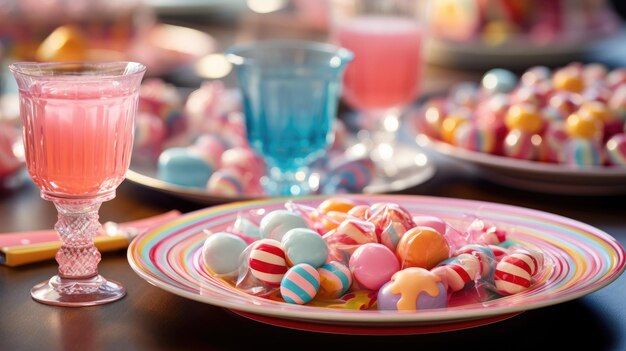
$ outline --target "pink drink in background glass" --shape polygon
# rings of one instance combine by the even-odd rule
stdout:
[[[64,82],[44,82],[38,87],[33,87],[28,91],[20,91],[20,102],[25,131],[29,131],[25,136],[27,166],[32,179],[44,193],[70,197],[87,197],[111,193],[123,180],[130,163],[133,140],[133,126],[137,100],[135,91],[126,91],[117,87],[109,87],[105,84],[80,84]]]
[[[354,61],[349,65],[344,76],[344,88],[343,97],[351,107],[361,110],[379,110],[397,107],[402,107],[412,101],[418,92],[422,71],[421,63],[423,32],[421,25],[417,20],[393,17],[375,16],[365,16],[353,18],[338,24],[336,31],[336,39],[340,45],[352,51],[355,55]]]

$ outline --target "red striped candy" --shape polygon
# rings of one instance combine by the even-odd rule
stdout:
[[[535,269],[535,265],[531,256],[524,253],[514,252],[502,258],[500,262],[496,265],[494,280],[495,285],[498,292],[504,295],[509,295],[518,293],[525,290],[530,287],[532,273]]]
[[[254,245],[249,256],[249,264],[250,270],[253,276],[263,283],[270,286],[280,286],[280,283],[284,275],[288,269],[284,251],[277,240],[265,238],[260,240],[253,244]]]

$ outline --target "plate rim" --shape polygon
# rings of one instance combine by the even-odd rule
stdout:
[[[492,306],[478,313],[474,310],[456,311],[441,314],[441,309],[404,314],[393,311],[359,311],[359,313],[345,313],[340,320],[329,314],[317,314],[313,317],[303,316],[304,311],[294,311],[287,309],[271,309],[261,306],[245,306],[222,299],[212,298],[183,290],[151,276],[142,269],[134,259],[133,254],[135,248],[142,239],[167,225],[173,226],[183,223],[189,218],[196,216],[209,218],[212,214],[247,206],[252,206],[265,203],[280,203],[295,198],[276,198],[248,201],[239,201],[210,207],[193,211],[141,234],[131,242],[127,252],[127,258],[131,267],[138,275],[151,284],[178,296],[224,308],[283,319],[335,324],[340,323],[349,323],[363,325],[396,323],[403,325],[410,324],[451,322],[493,317],[504,314],[526,311],[545,307],[573,300],[602,289],[620,277],[626,267],[625,257],[626,253],[621,243],[604,231],[575,219],[544,211],[501,203],[478,200],[422,195],[394,194],[347,194],[350,198],[365,200],[400,198],[408,200],[424,199],[442,203],[453,201],[468,205],[481,206],[490,205],[512,210],[525,212],[529,215],[537,215],[550,218],[560,223],[567,223],[585,231],[586,234],[602,239],[602,242],[616,249],[616,263],[621,264],[603,275],[600,284],[595,284],[600,281],[597,277],[591,282],[596,285],[572,293],[526,304]],[[316,195],[296,198],[297,201],[320,201],[330,196]],[[324,307],[305,306],[297,305],[302,310],[313,309],[317,310]]]
[[[200,188],[185,187],[170,183],[140,172],[133,168],[132,160],[126,174],[126,179],[135,184],[157,191],[167,193],[171,195],[206,204],[218,204],[230,202],[249,201],[272,198],[277,198],[269,196],[252,196],[244,195],[236,197],[216,195]],[[426,182],[432,178],[436,172],[436,166],[432,159],[422,150],[414,144],[406,143],[397,143],[404,150],[413,150],[416,155],[423,155],[427,161],[422,165],[415,165],[416,172],[414,172],[409,176],[387,183],[386,186],[373,184],[369,184],[364,188],[363,193],[368,195],[381,194],[392,192],[396,192],[418,186]]]

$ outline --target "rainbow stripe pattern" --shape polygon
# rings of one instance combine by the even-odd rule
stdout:
[[[224,280],[207,271],[202,262],[202,245],[206,237],[203,230],[218,231],[224,230],[236,220],[238,212],[263,208],[267,210],[282,209],[289,200],[311,207],[319,205],[326,197],[304,197],[296,199],[276,198],[226,204],[188,213],[138,236],[129,246],[127,256],[133,270],[151,284],[183,297],[233,310],[270,317],[304,320],[330,324],[353,323],[377,325],[394,324],[415,325],[428,323],[439,324],[444,331],[446,323],[483,318],[490,318],[544,307],[576,299],[598,290],[611,283],[623,273],[625,266],[625,252],[623,246],[609,234],[587,224],[555,214],[520,207],[470,200],[411,195],[345,195],[356,201],[370,203],[395,202],[413,214],[434,215],[452,223],[462,221],[477,215],[493,224],[516,229],[508,234],[510,239],[523,246],[536,249],[544,254],[545,265],[529,288],[520,293],[487,301],[434,310],[425,310],[418,313],[402,313],[394,311],[352,310],[292,304],[251,295],[234,287]]]

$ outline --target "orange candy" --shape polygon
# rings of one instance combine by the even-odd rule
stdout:
[[[553,85],[555,89],[560,90],[564,90],[578,93],[583,91],[585,87],[582,77],[571,70],[567,69],[563,69],[554,73],[553,78]]]
[[[454,140],[454,136],[456,131],[459,126],[469,121],[469,118],[459,115],[449,115],[442,121],[441,132],[441,139],[448,143],[452,143]]]
[[[319,204],[317,208],[320,212],[327,213],[332,211],[346,213],[352,209],[356,204],[352,200],[344,198],[337,197],[333,197],[325,200]]]
[[[444,260],[450,258],[450,248],[448,243],[442,234],[429,227],[418,226],[408,230],[400,239],[396,248],[396,254],[400,261],[403,269],[409,267],[419,267],[427,269],[431,269]]]
[[[565,129],[569,136],[575,138],[596,139],[601,137],[603,129],[603,124],[600,120],[583,115],[579,113],[572,113],[566,120]]]
[[[587,117],[598,120],[605,123],[615,119],[615,115],[611,113],[606,104],[602,102],[598,101],[588,101],[583,103],[578,110],[579,116]]]
[[[536,107],[531,104],[525,103],[519,103],[511,106],[507,112],[505,119],[506,126],[511,130],[518,129],[529,134],[534,134],[540,132],[544,125],[544,121]]]

